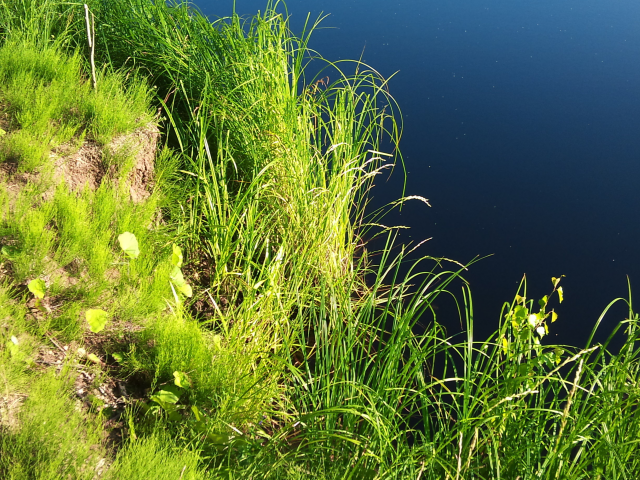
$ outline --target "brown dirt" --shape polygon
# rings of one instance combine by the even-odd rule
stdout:
[[[149,197],[154,183],[154,160],[160,133],[157,127],[153,123],[138,129],[128,135],[115,138],[111,143],[109,147],[114,151],[118,151],[124,148],[131,149],[135,151],[136,164],[128,176],[127,182],[131,199],[137,203],[142,201]]]
[[[133,154],[135,160],[134,165],[126,180],[131,200],[137,203],[142,202],[150,196],[153,186],[155,154],[160,134],[158,128],[151,123],[128,134],[115,137],[109,144],[102,146],[92,140],[87,140],[79,147],[68,144],[57,147],[50,155],[53,165],[53,171],[49,178],[43,180],[39,174],[18,172],[19,164],[15,161],[4,162],[0,164],[0,181],[6,182],[9,190],[14,198],[27,183],[46,180],[52,184],[43,195],[43,200],[49,200],[55,191],[55,186],[64,181],[73,192],[87,187],[95,191],[105,179],[114,180],[118,173],[115,165],[108,169],[104,160],[106,151],[112,154]]]
[[[99,187],[106,172],[103,166],[102,157],[102,150],[98,144],[93,141],[85,141],[83,145],[74,153],[70,155],[57,157],[55,153],[51,155],[56,158],[55,163],[54,178],[57,184],[62,177],[72,191],[77,191],[87,185],[91,190],[95,190]]]
[[[108,449],[115,452],[121,445],[126,429],[123,416],[127,405],[131,405],[144,398],[147,394],[148,383],[135,376],[124,379],[119,375],[120,367],[107,352],[113,350],[126,351],[126,346],[134,340],[132,336],[142,328],[129,322],[118,322],[117,326],[111,325],[107,333],[114,334],[116,330],[125,332],[124,337],[118,341],[113,335],[86,333],[82,347],[77,342],[65,343],[47,335],[50,342],[40,348],[34,362],[42,368],[54,368],[59,374],[64,364],[71,365],[75,374],[75,380],[73,388],[74,396],[85,411],[102,412],[106,435],[104,442]],[[20,405],[24,397],[16,398],[5,398],[0,396],[0,413],[7,417],[5,404],[10,401],[16,403],[15,409]],[[94,354],[100,363],[95,363],[88,359],[89,354]],[[0,428],[4,420],[0,417]]]
[[[10,432],[14,432],[19,426],[17,418],[17,414],[19,409],[26,397],[25,395],[17,393],[12,393],[5,395],[0,395],[0,434],[5,429]]]

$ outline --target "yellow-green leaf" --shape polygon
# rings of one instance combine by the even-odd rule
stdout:
[[[175,385],[182,388],[190,388],[192,385],[191,381],[187,375],[186,373],[179,371],[174,371],[173,373]]]
[[[45,282],[41,279],[35,279],[30,281],[28,285],[28,289],[36,298],[40,299],[44,298],[46,291],[46,286]]]
[[[509,345],[507,339],[504,337],[502,337],[502,344],[504,352],[507,353],[508,351]]]
[[[91,361],[97,364],[101,364],[102,363],[100,359],[94,354],[92,353],[87,355],[87,358]]]
[[[555,360],[556,364],[560,363],[562,359],[562,355],[564,352],[565,351],[561,348],[557,347],[554,350]]]
[[[182,273],[180,268],[175,266],[174,267],[170,274],[170,278],[171,282],[179,288],[185,284],[185,281]]]
[[[108,318],[108,314],[106,311],[99,309],[88,309],[85,314],[87,322],[89,323],[90,329],[93,333],[97,333],[101,331],[105,328]]]
[[[193,294],[192,289],[190,285],[186,283],[184,283],[180,286],[178,286],[178,289],[181,293],[187,297],[191,298]]]
[[[125,253],[127,255],[131,258],[134,259],[138,257],[140,253],[138,243],[135,235],[129,232],[125,232],[118,236],[120,246]]]
[[[559,302],[562,303],[563,301],[563,288],[559,286],[557,290],[559,298]]]
[[[553,311],[552,310],[551,319],[552,323],[556,321],[558,317],[558,314]]]
[[[174,266],[179,268],[182,266],[183,260],[183,255],[181,251],[180,247],[174,244],[173,247],[173,252],[171,256],[171,261]]]

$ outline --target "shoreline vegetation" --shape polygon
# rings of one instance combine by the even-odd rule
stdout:
[[[552,278],[547,292],[533,298],[523,281],[514,299],[497,312],[495,333],[484,341],[474,339],[471,291],[461,278],[466,267],[450,260],[425,257],[405,267],[409,246],[395,246],[396,229],[384,227],[384,212],[423,197],[406,197],[375,213],[366,208],[375,177],[401,165],[399,110],[379,73],[360,62],[328,63],[307,46],[317,22],[308,21],[301,37],[290,32],[284,3],[268,3],[264,12],[246,20],[235,16],[212,22],[188,4],[142,0],[94,0],[85,5],[58,0],[0,0],[0,477],[7,479],[468,479],[636,479],[640,477],[638,318],[628,298],[629,312],[604,343],[577,348],[549,343],[563,295],[561,278]],[[433,302],[442,296],[455,302],[464,333],[450,336],[437,317]],[[304,76],[310,60],[337,71],[338,78]],[[367,251],[370,237],[386,245],[380,252]],[[620,348],[608,349],[615,334],[625,337]],[[606,310],[592,328],[598,330]]]

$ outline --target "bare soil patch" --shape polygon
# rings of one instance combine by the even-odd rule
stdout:
[[[133,156],[134,165],[126,179],[119,179],[126,184],[131,200],[137,203],[145,200],[150,196],[154,185],[154,160],[160,133],[157,127],[151,123],[128,134],[116,137],[108,144],[103,146],[92,140],[85,140],[79,148],[70,144],[61,145],[52,151],[50,158],[53,164],[53,170],[46,173],[47,178],[42,178],[42,174],[19,172],[19,162],[14,159],[0,164],[0,181],[5,182],[10,192],[15,196],[29,183],[44,182],[51,184],[43,194],[43,200],[49,199],[55,191],[55,187],[62,182],[66,183],[70,190],[77,191],[87,188],[95,191],[105,180],[117,181],[119,172],[118,164],[107,166],[106,155]]]

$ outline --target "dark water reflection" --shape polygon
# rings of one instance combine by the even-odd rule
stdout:
[[[329,60],[360,57],[386,76],[399,71],[389,85],[404,114],[405,132],[401,146],[409,172],[407,193],[429,197],[432,209],[416,202],[388,221],[412,226],[404,241],[434,237],[421,252],[466,261],[478,255],[494,255],[474,265],[467,275],[474,295],[476,326],[487,332],[495,327],[502,302],[511,299],[524,272],[528,274],[530,295],[538,297],[549,292],[551,276],[565,275],[566,300],[557,310],[561,317],[552,330],[561,342],[582,344],[603,308],[615,297],[627,295],[626,276],[640,289],[640,189],[640,3],[629,0],[508,1],[504,0],[417,1],[329,0],[314,3],[292,0],[287,3],[294,30],[301,28],[308,11],[314,19],[322,11],[331,14],[322,28],[313,35],[311,45]],[[401,195],[400,175],[381,183],[374,194],[379,205]],[[232,2],[200,0],[197,5],[212,18],[232,13]],[[236,0],[236,11],[247,16],[265,7],[264,0]],[[617,308],[610,317],[608,327],[625,316],[626,308]]]

